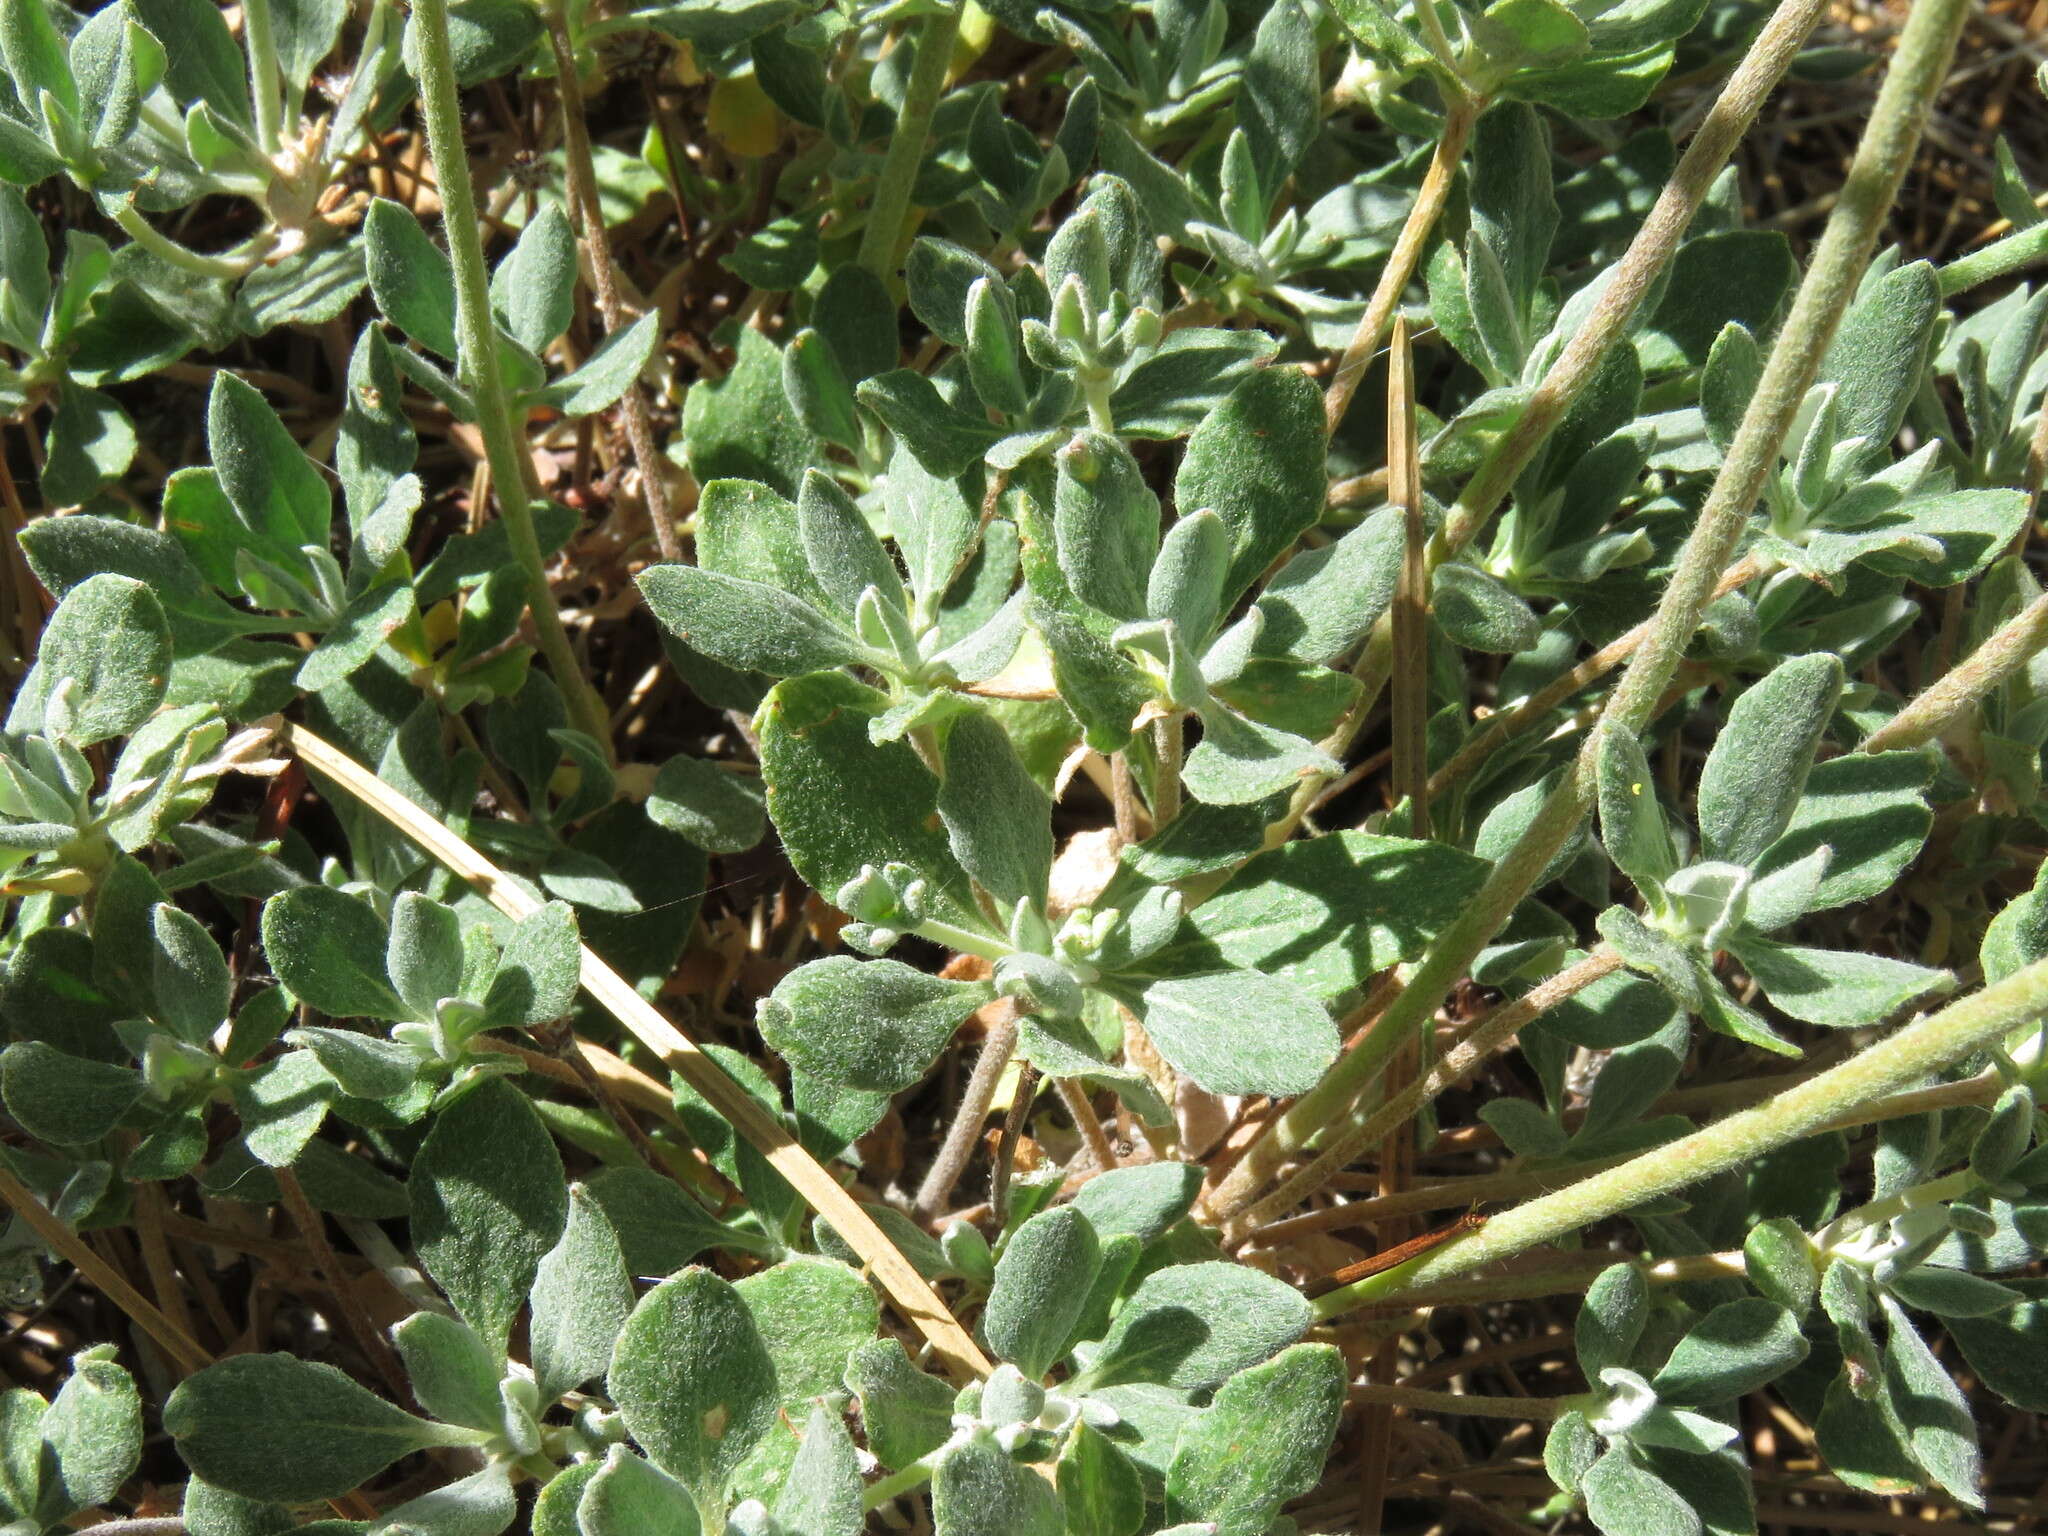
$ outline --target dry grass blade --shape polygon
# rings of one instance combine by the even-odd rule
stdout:
[[[582,985],[612,1016],[700,1094],[788,1180],[816,1213],[830,1222],[925,1338],[951,1374],[962,1379],[986,1374],[993,1368],[977,1345],[926,1281],[828,1171],[691,1040],[586,946],[582,950]],[[307,765],[329,777],[413,840],[505,913],[517,919],[534,908],[531,899],[495,865],[330,743],[300,726],[281,724],[278,739]]]
[[[0,1164],[0,1196],[50,1248],[59,1254],[152,1339],[181,1372],[197,1371],[212,1363],[212,1356],[115,1270],[90,1249],[81,1238],[48,1209],[4,1164]]]

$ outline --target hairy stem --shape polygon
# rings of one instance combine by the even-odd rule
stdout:
[[[2048,259],[2048,221],[2011,233],[1993,243],[1958,258],[1942,267],[1937,275],[1943,298],[1951,298],[1981,284],[2007,276]]]
[[[1015,1048],[1019,1031],[1013,1007],[1003,1007],[989,1027],[960,1104],[937,1155],[918,1190],[912,1209],[920,1221],[934,1220],[948,1200],[972,1156],[1003,1073]]]
[[[530,606],[539,642],[579,728],[592,735],[609,757],[613,753],[607,710],[584,673],[552,597],[526,491],[528,468],[524,446],[503,378],[476,205],[462,134],[460,106],[448,33],[448,0],[415,0],[412,17],[417,36],[420,97],[429,150],[438,175],[444,226],[455,281],[460,369],[473,400],[492,484],[514,558],[527,576]]]
[[[1596,372],[1611,347],[1625,335],[1643,303],[1665,271],[1712,184],[1826,8],[1825,0],[1783,0],[1708,113],[1649,215],[1614,270],[1606,292],[1538,384],[1517,423],[1475,473],[1429,546],[1428,573],[1457,553],[1481,529]],[[1338,728],[1320,745],[1334,757],[1342,757],[1370,714],[1392,674],[1392,616],[1387,613],[1378,621],[1352,671],[1364,687]],[[1312,775],[1296,791],[1286,815],[1270,826],[1263,846],[1271,848],[1290,837],[1323,785]],[[1372,350],[1369,346],[1357,365],[1361,371]]]
[[[244,43],[248,61],[250,91],[254,112],[254,137],[266,156],[276,156],[281,148],[280,130],[282,77],[275,43],[270,0],[243,0],[242,9]]]
[[[1406,1274],[1373,1276],[1330,1295],[1346,1297],[1345,1307],[1383,1301],[1408,1287],[1438,1282],[1519,1253],[1696,1182],[1742,1166],[1767,1153],[1826,1127],[1847,1108],[1866,1104],[1918,1082],[2039,1019],[2048,1009],[2048,961],[2039,961],[1984,990],[1910,1024],[1847,1061],[1789,1089],[1769,1101],[1498,1216],[1476,1232],[1423,1256]],[[1947,0],[1924,0],[1914,19]]]
[[[1936,738],[1987,695],[2016,674],[2048,644],[2048,594],[2036,599],[1988,638],[1963,661],[1927,689],[1862,743],[1860,750],[1867,753],[1917,747]]]
[[[557,68],[557,89],[562,113],[567,189],[585,250],[586,260],[607,337],[631,323],[619,296],[615,271],[601,208],[581,86],[563,0],[550,0],[544,13]],[[628,440],[642,483],[642,494],[663,560],[675,563],[683,558],[660,456],[655,445],[649,407],[638,377],[627,385],[620,404]]]
[[[1371,1144],[1514,1041],[1520,1029],[1620,967],[1620,956],[1604,945],[1589,956],[1546,980],[1522,997],[1493,1009],[1424,1076],[1386,1098],[1373,1112],[1348,1127],[1312,1160],[1244,1214],[1247,1220],[1256,1222],[1278,1216],[1321,1188]]]
[[[1575,764],[1564,770],[1516,844],[1497,861],[1480,891],[1430,948],[1408,985],[1357,1048],[1337,1062],[1323,1082],[1272,1123],[1207,1202],[1213,1215],[1228,1220],[1248,1208],[1282,1161],[1346,1112],[1405,1038],[1421,1025],[1543,875],[1589,809],[1601,730],[1641,731],[1677,667],[1778,459],[1781,445],[1864,271],[1951,58],[1968,0],[1924,0],[1913,12],[1836,205],[1703,509],[1683,549],[1647,634]]]
[[[874,193],[858,253],[858,263],[884,283],[893,275],[916,174],[924,154],[931,119],[943,90],[961,21],[962,4],[950,4],[924,19],[915,35],[916,58]]]

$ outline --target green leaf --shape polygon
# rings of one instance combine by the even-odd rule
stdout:
[[[493,271],[490,288],[493,313],[509,335],[536,356],[567,330],[574,316],[577,273],[577,245],[567,215],[559,204],[547,203],[523,229],[515,246]]]
[[[507,941],[485,1000],[485,1010],[491,1018],[530,1028],[558,1019],[569,1011],[580,983],[582,955],[575,912],[564,902],[549,902],[520,920]]]
[[[1179,1430],[1166,1486],[1168,1517],[1212,1522],[1218,1536],[1263,1536],[1282,1505],[1311,1491],[1318,1482],[1344,1406],[1345,1371],[1338,1351],[1330,1344],[1298,1344],[1268,1362],[1242,1371],[1223,1383],[1209,1406]]]
[[[500,1536],[517,1518],[518,1503],[511,1486],[511,1472],[500,1462],[456,1481],[440,1486],[384,1512],[379,1520],[388,1520],[392,1532],[428,1532],[438,1536]]]
[[[1299,0],[1283,0],[1264,11],[1246,58],[1237,100],[1238,120],[1249,142],[1261,186],[1270,201],[1297,165],[1316,132],[1321,114],[1320,68],[1314,22]]]
[[[454,910],[414,891],[400,892],[392,907],[392,925],[386,953],[386,968],[392,984],[416,1020],[431,1021],[441,1000],[461,996],[465,955],[460,920]]]
[[[245,60],[218,8],[201,0],[127,0],[130,6],[155,38],[176,38],[178,46],[167,49],[166,85],[180,108],[201,99],[223,116],[246,127],[252,123]]]
[[[1533,648],[1541,633],[1541,623],[1529,606],[1496,578],[1474,566],[1452,561],[1439,566],[1432,581],[1431,602],[1432,617],[1459,646],[1492,654],[1512,654]]]
[[[13,81],[17,100],[32,106],[47,91],[73,120],[80,114],[80,101],[63,42],[42,0],[6,0],[0,7],[0,50]]]
[[[1006,913],[1027,898],[1035,908],[1043,904],[1054,856],[1050,800],[1020,760],[1007,732],[986,714],[971,712],[959,716],[945,735],[943,778],[936,809],[946,826],[950,847],[962,866]]]
[[[98,573],[116,574],[147,583],[162,609],[171,634],[174,655],[180,658],[211,650],[252,627],[250,616],[235,613],[208,585],[175,540],[168,535],[105,517],[77,515],[38,520],[22,532],[19,543],[38,579],[60,599]]]
[[[1657,796],[1657,783],[1638,739],[1630,732],[1612,729],[1602,731],[1597,764],[1598,803],[1602,841],[1617,868],[1636,882],[1661,882],[1676,871],[1679,860]]]
[[[659,316],[651,312],[605,338],[595,351],[573,372],[546,385],[532,397],[572,417],[588,416],[611,406],[624,395],[652,359],[662,337]]]
[[[1065,1519],[1067,1536],[1133,1536],[1143,1525],[1146,1501],[1145,1487],[1136,1466],[1108,1436],[1084,1420],[1075,1423],[1062,1450],[1056,1470],[1056,1486]]]
[[[199,1478],[244,1497],[298,1505],[350,1492],[400,1457],[431,1447],[471,1443],[471,1433],[422,1421],[377,1397],[333,1367],[302,1361],[286,1354],[239,1355],[197,1372],[174,1390],[164,1407],[163,1426],[177,1441],[180,1455]]]
[[[1759,362],[1753,336],[1767,335],[1799,270],[1785,235],[1773,230],[1724,230],[1694,237],[1679,248],[1657,309],[1635,340],[1645,371],[1672,370],[1705,365],[1709,376],[1701,382],[1702,408],[1717,444],[1730,440],[1727,423],[1738,417],[1754,387]],[[1717,366],[1712,353],[1727,348]]]
[[[1549,145],[1541,118],[1527,105],[1510,102],[1497,105],[1482,115],[1472,137],[1471,228],[1498,264],[1516,326],[1530,316],[1540,281],[1546,269],[1560,216],[1553,188]]]
[[[1889,1295],[1879,1296],[1888,1327],[1884,1350],[1885,1378],[1906,1432],[1912,1455],[1939,1487],[1970,1509],[1982,1509],[1981,1464],[1976,1426],[1966,1398],[1948,1370],[1938,1361],[1899,1304]]]
[[[887,706],[884,696],[841,674],[819,673],[782,682],[768,695],[756,719],[769,812],[795,869],[814,889],[831,896],[861,875],[863,867],[901,863],[914,869],[927,882],[932,915],[978,929],[986,925],[968,901],[967,877],[954,858],[937,814],[939,785],[907,742],[871,743],[868,723]]]
[[[1311,1089],[1335,1058],[1339,1041],[1336,1028],[1325,1010],[1299,985],[1249,969],[1223,969],[1142,981],[1111,979],[1102,985],[1136,1013],[1161,1055],[1210,1092],[1292,1095]]]
[[[948,402],[926,376],[907,369],[893,369],[862,381],[855,389],[856,399],[876,415],[929,473],[940,478],[956,478],[981,462],[986,451],[1005,435],[1002,429]]]
[[[1806,913],[1870,899],[1890,887],[1919,853],[1933,821],[1923,797],[1931,764],[1922,753],[1901,751],[1875,754],[1849,754],[1815,765],[1786,828],[1755,866],[1757,875],[1749,890],[1747,923],[1766,933]],[[1799,865],[1824,847],[1828,855],[1817,885],[1801,877]]]
[[[1819,1284],[1814,1245],[1797,1223],[1784,1216],[1762,1222],[1752,1227],[1744,1243],[1745,1271],[1751,1283],[1768,1299],[1787,1309],[1795,1317],[1804,1317],[1817,1297]]]
[[[44,1473],[55,1472],[55,1485],[44,1484],[40,1507],[45,1516],[93,1508],[114,1498],[138,1467],[143,1447],[142,1407],[135,1383],[126,1370],[112,1360],[113,1345],[99,1345],[73,1356],[72,1373],[40,1419],[39,1430],[45,1446]]]
[[[1160,1161],[1108,1170],[1087,1181],[1075,1195],[1070,1206],[1087,1217],[1099,1237],[1132,1234],[1149,1243],[1190,1212],[1205,1175],[1199,1164],[1169,1161]]]
[[[1778,1009],[1805,1022],[1838,1028],[1853,1028],[1882,1022],[1914,1000],[1947,991],[1955,985],[1953,974],[1873,954],[1782,945],[1747,934],[1730,940],[1743,965]]]
[[[70,1055],[40,1041],[18,1041],[0,1052],[0,1098],[4,1098],[8,1113],[39,1141],[56,1146],[79,1145],[95,1141],[110,1133],[142,1095],[145,1085],[140,1074],[129,1068]]]
[[[1243,1265],[1214,1261],[1170,1266],[1147,1275],[1124,1304],[1080,1378],[1092,1389],[1126,1383],[1151,1382],[1185,1390],[1214,1386],[1298,1341],[1312,1320],[1307,1301],[1290,1286]]]
[[[587,1183],[587,1192],[612,1225],[624,1254],[629,1272],[635,1275],[664,1277],[683,1267],[697,1254],[724,1241],[731,1235],[671,1179],[643,1167],[618,1167],[599,1172]]]
[[[944,1443],[950,1434],[953,1392],[939,1379],[918,1370],[906,1356],[903,1345],[893,1338],[880,1338],[861,1345],[848,1359],[844,1378],[845,1386],[858,1396],[867,1445],[884,1466],[893,1469],[905,1468]]]
[[[36,662],[20,686],[6,720],[10,732],[54,735],[81,748],[136,731],[164,699],[171,659],[171,636],[162,608],[142,583],[121,575],[103,574],[89,578],[71,590],[43,630]]]
[[[764,792],[757,780],[726,771],[710,760],[678,755],[662,765],[646,803],[647,815],[657,824],[682,835],[709,852],[723,854],[741,853],[759,844],[766,827]]]
[[[1016,1365],[1029,1379],[1038,1380],[1065,1354],[1089,1297],[1100,1261],[1096,1232],[1086,1215],[1070,1205],[1035,1214],[1013,1233],[996,1265],[994,1282],[983,1318],[983,1333],[998,1357]]]
[[[728,1478],[727,1493],[732,1501],[752,1497],[767,1501],[786,1481],[801,1447],[790,1431],[808,1403],[841,1389],[848,1361],[857,1349],[874,1340],[880,1323],[879,1300],[867,1280],[851,1266],[829,1259],[800,1255],[738,1281],[735,1286],[774,1365],[773,1383],[780,1408],[779,1421]]]
[[[657,1531],[681,1536],[696,1536],[701,1527],[698,1509],[688,1489],[621,1445],[612,1445],[584,1487],[565,1536],[632,1536],[636,1532]]]
[[[1147,969],[1166,973],[1215,968],[1215,960],[1283,979],[1331,1005],[1358,992],[1376,975],[1400,963],[1417,960],[1437,934],[1460,914],[1486,877],[1485,861],[1442,844],[1345,831],[1286,844],[1249,860],[1230,881],[1192,913],[1179,941],[1147,962]]]
[[[1843,667],[1835,655],[1815,654],[1787,660],[1744,692],[1735,704],[1701,772],[1698,795],[1703,854],[1711,859],[1752,866],[1790,826],[1805,786],[1814,755],[1842,690]]]
[[[1278,348],[1273,338],[1255,330],[1187,327],[1171,331],[1123,377],[1110,398],[1111,415],[1119,438],[1177,438],[1190,432],[1240,383],[1273,357]]]
[[[1304,551],[1289,561],[1264,585],[1256,606],[1265,619],[1255,646],[1260,655],[1284,655],[1304,663],[1329,664],[1354,649],[1388,608],[1395,590],[1403,547],[1403,525],[1396,509],[1383,509],[1331,544]]]
[[[1076,597],[1118,620],[1136,619],[1147,614],[1147,582],[1160,542],[1160,509],[1134,458],[1117,438],[1086,430],[1077,434],[1055,454],[1057,476],[1054,503],[1054,521],[1059,565]],[[1199,644],[1208,631],[1183,630],[1186,643]]]
[[[1992,1391],[2014,1406],[2032,1413],[2048,1412],[2048,1303],[2029,1301],[1989,1317],[1951,1316],[1944,1323],[1973,1370]]]
[[[746,1304],[732,1286],[707,1270],[692,1268],[663,1282],[640,1299],[619,1335],[608,1375],[608,1389],[634,1439],[660,1468],[688,1487],[701,1507],[719,1507],[725,1480],[773,1425],[778,1404],[775,1366]]]
[[[987,982],[947,981],[892,960],[858,960],[841,954],[812,961],[787,974],[761,1004],[759,1026],[764,1040],[796,1068],[825,1080],[874,1091],[895,1093],[914,1084],[929,1070],[962,1022],[995,994]]]
[[[1668,1484],[1641,1465],[1627,1443],[1611,1444],[1580,1479],[1589,1518],[1606,1536],[1703,1536],[1704,1526],[1697,1511]]]
[[[2023,1300],[2019,1291],[1961,1270],[1922,1265],[1894,1275],[1885,1287],[1905,1306],[1947,1318],[1980,1318],[2007,1311]]]
[[[541,1401],[548,1403],[606,1373],[616,1339],[633,1307],[634,1293],[617,1233],[584,1185],[572,1185],[569,1192],[568,1218],[560,1242],[539,1262],[531,1294],[530,1357]]]
[[[776,345],[751,326],[740,329],[734,366],[721,380],[699,382],[689,389],[683,405],[683,432],[691,472],[702,485],[723,477],[762,481],[782,496],[795,496],[802,473],[815,459],[815,442],[796,418],[782,385],[782,361]]]
[[[332,500],[326,482],[258,391],[224,369],[216,374],[207,409],[208,446],[219,485],[242,524],[254,533],[273,558],[306,545],[327,547],[332,516]]]
[[[116,400],[73,381],[62,390],[47,438],[40,482],[46,501],[56,506],[80,506],[129,469],[138,444],[133,423]]]
[[[448,256],[436,245],[410,211],[389,199],[377,198],[371,202],[364,219],[365,254],[370,288],[380,312],[416,343],[451,361],[457,358],[455,282]]]
[[[505,1362],[467,1324],[437,1312],[421,1311],[408,1317],[392,1330],[392,1340],[404,1364],[409,1385],[420,1406],[440,1420],[489,1433],[498,1433],[504,1420],[498,1385],[505,1372]]]
[[[1581,1372],[1589,1382],[1600,1382],[1602,1372],[1611,1367],[1627,1367],[1647,1321],[1649,1300],[1647,1284],[1640,1270],[1632,1264],[1617,1264],[1603,1270],[1588,1289],[1575,1328],[1575,1344]]]
[[[817,1536],[860,1536],[864,1525],[862,1486],[856,1450],[842,1420],[822,1407],[811,1408],[801,1446],[772,1508],[777,1525],[791,1532],[813,1533]]]
[[[165,902],[153,909],[151,921],[154,945],[152,984],[155,1007],[152,1016],[190,1044],[203,1045],[227,1017],[233,984],[225,956],[198,920]]]
[[[1862,464],[1871,469],[1885,461],[1927,367],[1942,306],[1939,281],[1930,262],[1922,261],[1900,266],[1867,284],[1842,320],[1819,371],[1818,382],[1837,382],[1838,430],[1843,438],[1863,437]]]
[[[1809,1348],[1792,1313],[1774,1302],[1752,1297],[1718,1305],[1681,1340],[1651,1382],[1661,1403],[1701,1408],[1736,1400],[1786,1372],[1805,1358]]]
[[[932,1513],[936,1536],[1066,1536],[1066,1527],[1053,1489],[1032,1469],[1011,1460],[985,1428],[977,1428],[970,1437],[949,1447],[932,1476]]]
[[[873,588],[886,608],[900,614],[907,608],[902,582],[895,565],[852,498],[830,477],[813,468],[804,473],[797,504],[797,527],[805,559],[837,618],[853,621],[865,590]]]
[[[847,630],[808,603],[777,588],[692,566],[658,565],[643,571],[636,581],[656,618],[676,637],[729,665],[785,677],[824,671],[869,659],[867,649]]]
[[[1175,501],[1182,516],[1204,508],[1217,512],[1229,533],[1232,559],[1223,597],[1227,605],[1321,517],[1325,496],[1324,462],[1326,442],[1320,389],[1297,369],[1276,367],[1262,370],[1243,380],[1191,435],[1175,481]]]
[[[568,1195],[559,1155],[541,1119],[520,1091],[500,1079],[478,1083],[437,1116],[415,1159],[409,1183],[413,1244],[424,1268],[484,1340],[502,1353],[514,1318],[532,1287],[541,1259],[559,1242],[568,1218]]]
[[[394,1022],[408,1018],[408,1009],[389,985],[383,962],[389,938],[373,907],[360,898],[325,886],[307,885],[280,892],[265,904],[262,919],[262,940],[273,971],[296,996],[321,1012],[337,1017],[365,1017]]]
[[[416,613],[414,591],[410,581],[398,581],[364,593],[351,600],[339,618],[298,670],[294,685],[303,692],[318,692],[345,678],[369,662],[393,633],[413,619]]]
[[[848,263],[834,270],[816,294],[812,309],[812,322],[831,347],[846,379],[854,384],[896,365],[901,347],[897,305],[884,284],[864,266]]]

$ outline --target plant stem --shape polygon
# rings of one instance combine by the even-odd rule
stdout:
[[[1726,84],[1625,253],[1597,304],[1543,377],[1513,427],[1475,473],[1448,514],[1438,541],[1443,556],[1457,552],[1478,532],[1599,369],[1611,348],[1628,332],[1641,307],[1669,265],[1714,181],[1827,8],[1827,0],[1783,0]]]
[[[1473,476],[1429,548],[1429,572],[1456,553],[1480,530],[1575,399],[1591,381],[1609,349],[1626,333],[1642,303],[1663,273],[1717,176],[1825,9],[1825,0],[1783,0],[1721,93],[1614,272],[1607,291],[1538,384],[1517,423]],[[1320,745],[1341,759],[1376,704],[1392,672],[1391,615],[1381,616],[1352,672],[1363,684],[1362,692],[1337,729]],[[1271,848],[1290,837],[1324,782],[1311,775],[1295,793],[1286,815],[1270,827],[1263,846]],[[1356,363],[1361,374],[1373,348],[1368,345]]]
[[[1508,738],[1549,715],[1552,710],[1630,658],[1650,635],[1653,620],[1645,620],[1508,710],[1496,715],[1429,778],[1429,795],[1442,796],[1490,758]],[[1771,563],[1752,553],[1725,572],[1714,590],[1716,599],[1768,573]]]
[[[862,1490],[862,1507],[865,1512],[875,1510],[922,1486],[930,1480],[934,1469],[927,1461],[921,1460],[881,1478]]]
[[[212,279],[240,279],[261,264],[263,250],[237,256],[211,256],[196,252],[160,232],[134,207],[130,198],[109,201],[111,215],[118,226],[146,250],[179,269]]]
[[[1179,815],[1182,804],[1182,781],[1185,716],[1175,711],[1155,720],[1152,727],[1155,759],[1152,802],[1152,819],[1155,832],[1164,828]]]
[[[270,0],[242,0],[244,42],[248,60],[250,92],[254,111],[254,134],[258,145],[266,156],[276,157],[281,147],[280,114],[282,78],[274,37]]]
[[[1519,1253],[1696,1182],[1737,1168],[1827,1126],[1845,1110],[1899,1091],[2037,1021],[2048,1009],[2048,961],[2038,961],[1996,984],[1905,1027],[1843,1063],[1789,1089],[1769,1101],[1494,1218],[1475,1233],[1422,1256],[1412,1269],[1388,1282],[1388,1275],[1371,1276],[1340,1292],[1349,1307],[1383,1301],[1408,1286],[1437,1282]],[[1914,19],[1952,0],[1923,0]]]
[[[567,189],[584,244],[587,263],[607,337],[631,323],[617,292],[617,281],[599,198],[582,92],[563,0],[549,0],[544,15],[557,66],[557,89],[563,124]],[[682,556],[661,459],[655,446],[648,404],[638,377],[629,383],[619,403],[629,442],[640,475],[647,511],[664,561],[679,562]]]
[[[1547,979],[1522,997],[1493,1009],[1423,1077],[1404,1086],[1361,1120],[1345,1128],[1309,1163],[1244,1213],[1246,1222],[1274,1219],[1322,1187],[1370,1145],[1513,1041],[1520,1029],[1620,967],[1620,956],[1604,945],[1584,959]]]
[[[1462,95],[1451,98],[1446,111],[1443,129],[1417,195],[1372,293],[1358,327],[1336,367],[1325,395],[1326,431],[1334,436],[1393,316],[1445,204],[1482,103]],[[1452,89],[1447,82],[1438,81],[1444,90]]]
[[[322,1217],[312,1206],[294,1172],[286,1166],[274,1170],[282,1201],[310,1252],[316,1274],[325,1281],[357,1347],[378,1372],[388,1390],[400,1403],[412,1403],[408,1379],[393,1347],[371,1317],[327,1237]]]
[[[492,485],[514,558],[527,576],[530,606],[539,642],[579,728],[592,735],[609,758],[613,752],[607,710],[584,673],[553,600],[525,486],[529,464],[504,383],[474,194],[462,134],[460,107],[448,32],[448,0],[415,0],[412,22],[417,32],[420,98],[429,151],[438,175],[444,226],[455,281],[460,368],[474,402]]]
[[[1078,1079],[1055,1078],[1054,1086],[1083,1140],[1096,1173],[1106,1172],[1119,1166],[1116,1154],[1084,1086]]]
[[[1407,986],[1356,1049],[1338,1061],[1324,1081],[1269,1125],[1207,1202],[1214,1216],[1226,1220],[1247,1208],[1282,1161],[1346,1112],[1410,1033],[1420,1027],[1537,882],[1589,809],[1601,730],[1641,731],[1676,669],[1779,457],[1780,447],[1862,275],[1953,53],[1969,0],[1923,0],[1913,11],[1837,203],[1694,529],[1686,542],[1647,634],[1575,763],[1564,771],[1515,845],[1497,861],[1480,891],[1431,947]]]
[[[951,4],[924,19],[915,36],[916,54],[904,98],[877,183],[858,253],[859,264],[884,283],[893,275],[915,178],[925,150],[931,118],[942,93],[959,30],[963,4]]]
[[[1492,1397],[1391,1385],[1360,1383],[1347,1389],[1347,1402],[1354,1405],[1380,1405],[1420,1412],[1543,1422],[1553,1421],[1581,1401],[1569,1396],[1510,1396]]]
[[[1009,1189],[1016,1152],[1038,1088],[1040,1073],[1027,1061],[1022,1064],[1014,1086],[1012,1099],[1001,1128],[992,1171],[990,1201],[991,1221],[999,1231],[1006,1224]]]
[[[1954,667],[1864,741],[1859,750],[1866,753],[1917,747],[1939,736],[1970,708],[2018,672],[2048,644],[2048,594],[2034,600]]]
[[[2048,220],[2023,230],[2014,231],[1997,241],[1949,262],[1939,270],[1938,280],[1942,298],[1948,299],[1979,285],[2011,274],[2048,259]]]
[[[932,1221],[949,1199],[973,1153],[1003,1073],[1015,1048],[1019,1032],[1014,1005],[1001,1009],[985,1034],[983,1045],[955,1115],[937,1155],[914,1199],[913,1211],[920,1221]]]

